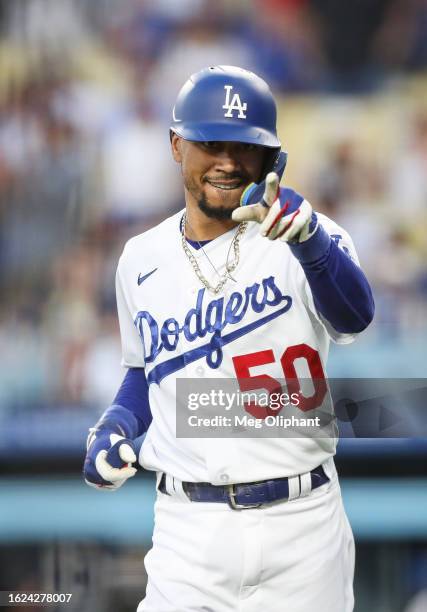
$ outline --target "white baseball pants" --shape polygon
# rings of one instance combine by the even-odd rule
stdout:
[[[323,467],[332,480],[304,497],[253,509],[235,510],[222,503],[197,503],[159,493],[155,508],[155,527],[153,537],[153,547],[146,556],[145,562],[148,578],[146,597],[139,604],[136,612],[275,612],[349,612],[353,610],[354,539],[343,507],[340,490],[333,461],[329,460]]]

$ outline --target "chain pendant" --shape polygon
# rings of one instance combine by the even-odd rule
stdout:
[[[230,278],[234,280],[231,276],[231,273],[237,268],[240,258],[240,247],[239,243],[243,235],[247,228],[248,222],[241,222],[236,233],[232,240],[229,251],[233,248],[233,260],[229,263],[227,255],[227,260],[225,266],[226,269],[216,286],[212,286],[203,274],[199,266],[195,257],[189,248],[185,236],[186,214],[185,212],[182,220],[181,239],[184,252],[189,260],[196,275],[204,287],[209,291],[216,295],[221,291]]]

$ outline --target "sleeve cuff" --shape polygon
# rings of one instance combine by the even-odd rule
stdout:
[[[307,264],[318,260],[327,254],[331,244],[331,239],[329,235],[322,226],[319,224],[314,234],[307,240],[303,242],[294,244],[288,244],[294,256],[298,259],[301,264]]]

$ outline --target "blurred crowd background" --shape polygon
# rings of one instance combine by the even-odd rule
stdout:
[[[350,350],[332,349],[330,374],[342,377],[425,377],[427,326],[427,0],[178,0],[0,0],[0,344],[3,362],[0,371],[0,456],[20,462],[18,450],[24,448],[36,466],[38,457],[80,457],[85,429],[111,401],[122,379],[113,274],[126,239],[147,229],[184,205],[179,172],[170,155],[168,126],[175,95],[188,76],[206,65],[231,64],[251,69],[268,80],[278,100],[280,138],[290,157],[284,180],[351,233],[364,269],[373,285],[377,309],[375,323]],[[373,612],[395,612],[396,601],[388,607],[365,608]],[[425,554],[417,567],[426,569]]]
[[[306,0],[257,0],[247,1],[161,0],[153,1],[18,0],[1,2],[0,85],[0,340],[7,363],[0,373],[0,411],[49,403],[104,405],[109,402],[121,378],[113,277],[117,260],[126,239],[153,225],[183,205],[180,177],[169,151],[168,127],[173,103],[180,86],[191,73],[209,64],[231,63],[252,69],[269,81],[279,101],[280,137],[290,156],[286,182],[309,198],[315,208],[333,217],[352,234],[365,269],[374,286],[377,305],[376,323],[369,335],[384,360],[381,365],[369,349],[374,371],[366,367],[365,356],[340,368],[338,375],[421,376],[420,343],[426,339],[427,245],[425,238],[427,211],[427,84],[423,71],[427,64],[427,2],[418,0],[349,2]]]

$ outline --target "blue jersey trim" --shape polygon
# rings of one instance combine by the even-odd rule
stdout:
[[[196,241],[186,238],[187,243],[189,243],[194,249],[198,250],[202,247],[212,241],[210,240]]]

